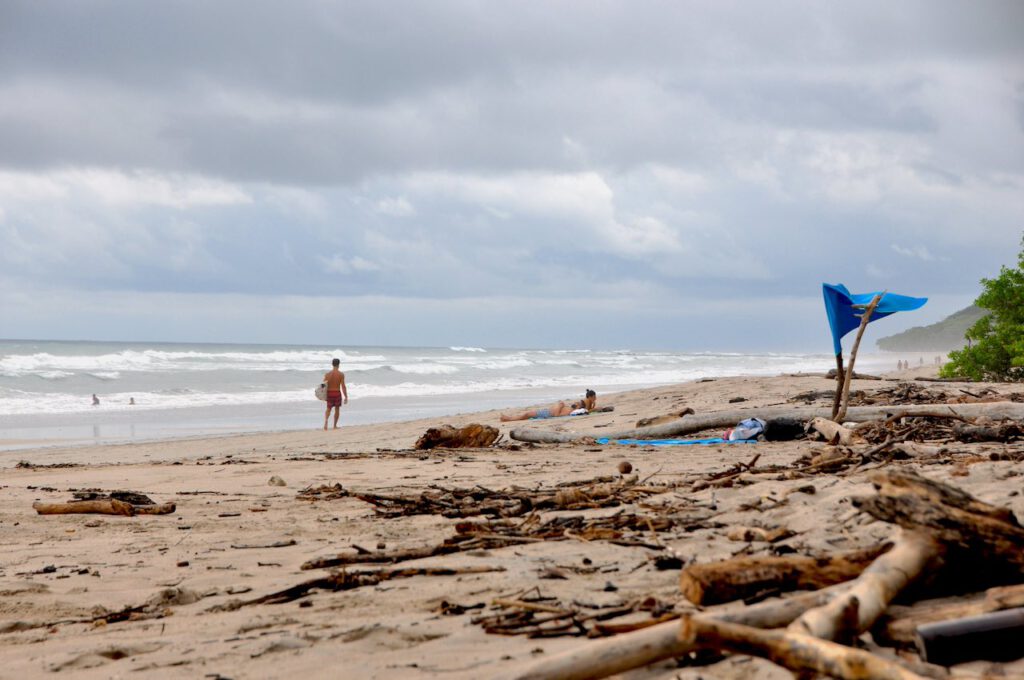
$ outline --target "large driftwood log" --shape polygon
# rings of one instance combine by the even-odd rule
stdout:
[[[670,620],[638,631],[594,641],[589,641],[563,653],[539,660],[520,673],[513,675],[514,680],[597,680],[663,660],[678,657],[696,650],[696,645],[679,639],[679,622]],[[808,609],[822,605],[846,590],[850,584],[843,583],[812,592],[796,594],[788,598],[766,601],[748,606],[725,605],[707,609],[703,615],[716,619],[761,628],[773,628],[787,625]]]
[[[791,631],[833,641],[845,641],[855,637],[872,626],[889,604],[906,586],[917,578],[929,563],[940,554],[940,547],[930,535],[924,532],[912,531],[903,533],[896,541],[892,549],[880,556],[860,574],[847,592],[823,606],[809,610],[788,627]]]
[[[844,680],[922,680],[923,676],[910,671],[895,663],[861,650],[855,649],[807,635],[759,629],[740,624],[721,622],[702,615],[683,617],[680,632],[680,640],[701,647],[763,657],[794,671],[820,673]]]
[[[681,571],[680,584],[683,595],[696,605],[716,604],[751,597],[765,592],[801,590],[819,588],[854,579],[892,544],[886,543],[864,550],[859,550],[828,557],[784,556],[744,556],[721,561],[690,565]]]
[[[169,503],[137,506],[115,499],[104,499],[102,500],[88,500],[57,503],[35,502],[32,507],[41,515],[64,514],[101,514],[131,516],[139,514],[169,514],[175,512],[176,508],[175,503]]]
[[[516,440],[537,443],[570,443],[591,440],[598,436],[613,439],[649,439],[668,438],[711,429],[733,426],[741,420],[755,416],[767,420],[778,418],[793,418],[807,421],[816,417],[830,418],[831,408],[813,407],[767,407],[731,410],[715,413],[685,416],[674,422],[647,428],[637,428],[613,433],[587,434],[554,432],[529,428],[514,428],[509,435]],[[939,414],[964,418],[972,418],[983,416],[994,419],[1011,419],[1024,420],[1024,403],[1008,402],[993,402],[989,403],[934,405],[868,406],[848,408],[845,421],[856,422],[884,419],[895,413],[901,413],[910,418],[918,414]]]
[[[870,478],[878,490],[876,496],[851,498],[853,505],[874,517],[910,530],[928,531],[946,550],[943,567],[929,575],[946,585],[960,592],[1019,582],[1024,571],[1024,531],[1011,511],[982,502],[957,488],[925,478],[908,470],[888,469],[874,473]]]
[[[501,434],[495,427],[472,423],[457,429],[449,425],[445,425],[439,428],[428,428],[415,444],[415,449],[424,450],[440,447],[449,448],[485,448],[493,445]]]

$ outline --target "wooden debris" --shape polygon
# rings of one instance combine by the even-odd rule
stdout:
[[[924,569],[940,555],[940,548],[930,534],[918,531],[904,532],[895,542],[891,549],[878,557],[857,578],[849,590],[826,605],[808,611],[790,625],[789,630],[827,640],[847,642],[872,626],[898,594],[919,576]]]
[[[212,611],[229,611],[248,606],[264,604],[279,604],[296,600],[315,590],[341,591],[379,584],[384,581],[417,576],[444,576],[476,574],[505,571],[504,567],[497,566],[455,567],[434,567],[353,571],[340,570],[328,576],[305,581],[291,587],[249,600],[230,603],[213,608]]]
[[[849,446],[856,443],[863,443],[863,438],[852,430],[845,427],[840,424],[824,418],[819,417],[811,420],[808,427],[822,434],[826,441],[834,445],[837,444],[845,446]]]
[[[94,500],[83,500],[60,503],[35,502],[32,507],[41,515],[68,514],[100,514],[130,516],[145,514],[159,515],[175,513],[176,505],[172,503],[141,505],[136,505],[115,499],[109,498]]]
[[[639,428],[672,422],[686,415],[691,415],[695,413],[694,409],[687,407],[669,414],[653,417],[642,418],[636,421],[635,427]]]
[[[702,648],[727,651],[764,657],[793,671],[819,673],[843,680],[922,680],[922,676],[870,653],[807,635],[764,630],[740,624],[724,622],[698,615],[683,617],[679,635],[682,641]]]
[[[627,633],[605,640],[590,642],[560,654],[540,660],[521,673],[514,676],[516,680],[588,680],[607,677],[663,660],[683,656],[697,649],[696,645],[679,638],[679,623],[670,622],[656,624],[635,632]],[[703,614],[711,618],[765,628],[770,628],[787,625],[809,608],[822,605],[846,589],[848,584],[841,584],[813,592],[797,594],[784,599],[776,599],[738,608],[733,605],[710,608]]]
[[[743,556],[716,562],[691,565],[681,571],[680,586],[686,600],[698,605],[714,604],[755,597],[767,592],[773,593],[820,588],[856,578],[876,557],[890,548],[891,544],[886,543],[870,548],[827,557],[786,556],[772,557],[751,557]]]
[[[425,450],[439,447],[448,448],[484,448],[492,446],[498,439],[500,435],[500,431],[494,427],[473,423],[457,429],[449,425],[445,425],[439,428],[430,428],[415,442],[415,450]]]
[[[853,505],[875,518],[912,530],[929,532],[946,550],[943,569],[930,576],[942,578],[944,587],[960,592],[1019,582],[1024,568],[1024,531],[1011,511],[982,502],[955,487],[925,478],[911,471],[891,468],[875,473],[869,478],[879,491],[876,496],[851,498]]]

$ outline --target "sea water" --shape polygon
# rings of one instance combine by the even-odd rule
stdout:
[[[498,408],[519,408],[556,399],[579,398],[588,387],[603,393],[688,381],[713,376],[754,375],[827,371],[835,362],[828,354],[772,353],[736,353],[569,349],[504,349],[458,346],[438,348],[23,341],[0,341],[0,450],[58,444],[103,443],[207,434],[315,428],[323,424],[323,403],[314,399],[313,390],[336,357],[346,375],[350,402],[342,411],[341,425],[403,420]],[[897,354],[859,359],[858,369],[894,369]]]

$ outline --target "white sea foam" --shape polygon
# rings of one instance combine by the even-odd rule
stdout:
[[[423,375],[443,375],[457,373],[460,369],[454,366],[432,363],[416,363],[414,364],[394,364],[389,367],[395,371],[401,373]]]
[[[474,352],[483,353],[487,351],[486,349],[478,347],[471,347],[453,346],[448,348],[452,351],[461,352]]]

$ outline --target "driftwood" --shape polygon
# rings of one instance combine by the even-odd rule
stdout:
[[[864,333],[874,311],[884,294],[880,293],[874,296],[861,315],[861,320],[855,340],[851,350],[849,364],[842,377],[837,377],[837,391],[841,389],[841,397],[837,413],[834,408],[832,420],[842,423],[849,407],[849,396],[851,380],[855,374],[854,367],[859,347]]]
[[[640,418],[635,424],[635,427],[640,428],[672,422],[687,415],[691,415],[695,413],[694,409],[687,407],[683,409],[669,414],[653,417]]]
[[[851,498],[853,505],[877,519],[897,525],[909,530],[929,532],[947,551],[942,568],[929,576],[942,581],[937,588],[945,587],[960,592],[1019,582],[1024,568],[1024,531],[1011,511],[979,501],[960,489],[928,479],[907,470],[887,469],[869,477],[878,490],[877,496]]]
[[[242,607],[263,604],[278,604],[293,601],[302,597],[314,590],[340,591],[375,585],[387,580],[425,575],[432,576],[443,576],[488,573],[505,571],[504,567],[496,566],[480,566],[459,568],[437,567],[413,568],[354,571],[340,570],[328,576],[305,581],[293,586],[259,597],[244,601],[238,601],[215,607],[215,611],[234,610]]]
[[[681,656],[698,649],[693,643],[679,640],[679,622],[672,621],[654,625],[638,631],[584,644],[561,654],[539,660],[524,671],[514,676],[515,680],[591,680],[603,678],[663,660]],[[739,608],[732,605],[708,609],[703,615],[711,618],[763,628],[769,628],[787,625],[809,608],[822,605],[846,589],[846,583],[812,592],[796,594],[786,599],[767,601]]]
[[[877,557],[888,549],[891,544],[883,544],[864,550],[859,550],[828,557],[785,556],[771,557],[738,557],[723,561],[691,565],[681,571],[680,584],[683,595],[691,602],[698,605],[714,604],[758,596],[766,593],[821,588],[856,578]]]
[[[721,622],[708,617],[697,615],[682,618],[680,640],[704,648],[761,656],[794,671],[819,673],[844,680],[920,680],[924,677],[870,653],[806,635],[758,629],[740,624]]]
[[[1014,421],[1009,421],[985,425],[977,425],[957,424],[953,426],[954,435],[959,442],[983,442],[987,441],[1008,442],[1015,439],[1024,438],[1024,424]]]
[[[448,448],[484,448],[492,446],[501,434],[495,427],[472,423],[457,429],[449,425],[445,425],[439,428],[430,428],[415,442],[415,450],[425,450],[439,447]]]
[[[924,568],[940,554],[940,548],[929,534],[922,532],[906,532],[895,541],[892,549],[880,556],[860,574],[849,590],[826,605],[808,611],[788,627],[791,631],[833,641],[848,641],[871,627],[892,601],[905,587],[919,576]]]
[[[816,417],[830,418],[830,408],[818,407],[792,407],[768,407],[757,409],[740,409],[708,414],[686,416],[674,422],[646,428],[637,428],[614,433],[596,435],[554,432],[529,428],[514,428],[510,434],[511,438],[520,441],[538,443],[571,443],[593,441],[595,435],[612,439],[657,439],[689,434],[706,430],[733,426],[741,420],[755,416],[768,420],[779,418],[793,418],[808,421]],[[908,417],[923,415],[966,418],[984,416],[995,420],[1006,419],[1024,420],[1024,404],[1012,402],[992,402],[988,403],[933,405],[878,406],[849,407],[846,414],[845,421],[860,422],[884,419],[896,412]]]
[[[101,500],[87,500],[58,503],[35,502],[32,507],[41,515],[66,514],[102,514],[128,516],[143,514],[161,515],[174,513],[177,506],[173,503],[146,505],[135,505],[115,499],[103,499]]]
[[[816,417],[811,420],[809,424],[810,428],[815,430],[825,437],[825,440],[831,443],[846,446],[856,443],[862,443],[863,439],[852,430],[830,420],[820,417]]]

